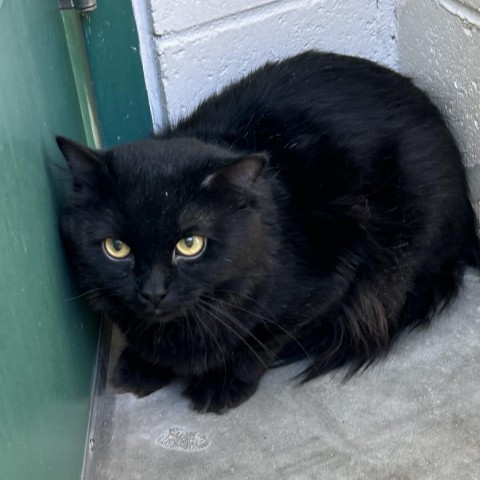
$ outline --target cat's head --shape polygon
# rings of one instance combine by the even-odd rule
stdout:
[[[56,141],[69,164],[73,178],[73,190],[61,219],[62,237],[81,292],[88,298],[93,307],[112,316],[127,312],[137,318],[160,323],[179,316],[187,309],[216,296],[251,288],[267,269],[273,247],[265,220],[270,204],[268,183],[261,176],[267,158],[262,154],[238,155],[226,149],[187,138],[144,141],[117,147],[106,151],[92,150],[60,136]]]

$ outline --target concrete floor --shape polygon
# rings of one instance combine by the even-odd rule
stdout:
[[[97,403],[102,408],[96,424],[89,466],[89,480],[113,480],[154,479],[171,480],[230,479],[234,480],[333,479],[405,480],[410,479],[480,479],[480,276],[470,270],[465,276],[465,286],[456,303],[427,329],[415,331],[401,340],[387,359],[343,384],[341,372],[321,377],[298,389],[289,379],[301,368],[297,365],[271,371],[263,380],[257,394],[242,406],[222,416],[195,413],[189,409],[188,401],[181,396],[181,384],[173,384],[144,399],[137,399],[130,394],[115,394],[109,386]]]

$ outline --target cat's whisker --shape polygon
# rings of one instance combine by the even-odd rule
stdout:
[[[223,315],[225,318],[225,320],[229,320],[232,324],[238,328],[247,335],[245,336],[253,339],[261,348],[266,353],[272,358],[272,360],[276,358],[276,353],[273,351],[253,333],[252,329],[246,328],[235,316],[228,312],[224,309],[220,309],[217,305],[213,304],[209,304],[219,315]],[[210,296],[211,300],[217,301],[218,299],[211,297]]]
[[[231,326],[223,320],[218,316],[213,313],[208,307],[214,307],[214,306],[204,301],[200,300],[198,305],[202,305],[206,312],[211,315],[220,323],[226,328],[236,335],[239,340],[243,342],[256,357],[267,370],[268,366],[255,349]],[[240,326],[237,322],[236,327]],[[219,314],[218,310],[215,311]],[[260,341],[260,345],[264,345],[261,343]],[[247,332],[249,331],[245,329]]]
[[[184,333],[186,338],[184,343],[190,344],[189,340],[192,337],[191,332],[191,326],[189,321],[188,320],[188,314],[185,308],[184,307],[180,307],[180,311],[182,316],[185,321],[185,324],[186,328],[184,329]]]
[[[201,318],[201,316],[192,305],[191,311],[198,326],[198,330],[200,333],[202,339],[202,343],[204,351],[204,369],[207,369],[208,364],[209,352],[206,335],[208,336],[209,334],[204,323]]]
[[[274,355],[274,353],[260,340],[254,335],[250,329],[248,329],[238,321],[239,320],[228,312],[224,310],[219,309],[217,305],[212,304],[211,306],[219,313],[224,315],[235,325],[239,327],[242,331],[246,332],[248,336],[252,337],[262,348],[264,348],[267,353]],[[210,299],[216,302],[218,302],[219,299],[213,297],[205,296],[205,297]]]
[[[205,298],[207,298],[216,303],[221,303],[227,306],[248,314],[255,318],[257,318],[263,322],[266,328],[270,331],[266,323],[266,317],[256,312],[252,312],[236,304],[223,299],[219,298],[212,297],[208,295],[204,295]],[[272,316],[271,324],[276,325],[275,319]],[[258,341],[260,341],[256,337],[252,337]],[[233,320],[237,321],[236,319]]]
[[[207,339],[206,335],[208,336],[209,334],[205,327],[204,323],[202,322],[201,317],[194,308],[192,305],[191,312],[196,322],[198,327],[197,327],[202,339],[204,354],[203,360],[204,366],[205,371],[208,367],[209,349],[207,343]],[[192,343],[194,347],[195,343],[193,340],[193,330],[192,333]]]
[[[226,360],[224,355],[223,350],[218,340],[214,334],[208,326],[207,323],[202,320],[200,313],[196,311],[196,310],[192,305],[192,309],[195,317],[199,324],[203,326],[210,337],[216,344],[219,352],[222,357],[224,370],[224,382],[226,379],[226,375],[227,371]],[[204,340],[205,348],[207,348],[206,344]],[[207,349],[206,351],[206,359],[207,357]],[[199,305],[201,309],[202,307]]]
[[[314,360],[309,353],[298,339],[288,330],[276,321],[275,317],[269,312],[269,317],[266,317],[256,312],[253,312],[246,309],[235,304],[222,299],[216,299],[216,300],[224,303],[230,305],[230,306],[253,316],[263,321],[267,329],[266,321],[273,325],[279,329],[287,336],[299,347],[306,357],[310,362],[314,363]],[[256,304],[256,305],[264,310],[267,309],[256,300],[252,297],[246,294],[242,294],[241,297]],[[309,320],[305,322],[307,324]]]
[[[135,328],[128,330],[132,333],[133,333],[137,334],[143,330],[147,330],[148,326],[149,327],[148,323],[143,320],[139,318],[135,325]],[[162,328],[160,324],[158,328]]]
[[[67,297],[63,300],[67,301],[71,301],[76,300],[80,298],[82,298],[90,294],[97,292],[103,291],[106,289],[103,287],[97,287],[99,288],[94,288],[92,289],[75,296],[71,297]]]

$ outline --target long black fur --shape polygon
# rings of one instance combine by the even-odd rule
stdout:
[[[116,383],[140,395],[148,394],[180,375],[187,378],[189,395],[196,410],[222,412],[241,403],[254,393],[265,370],[273,365],[306,357],[310,363],[305,380],[350,361],[352,371],[385,353],[400,330],[426,322],[455,296],[467,265],[480,266],[480,244],[459,151],[436,107],[410,80],[369,61],[332,54],[308,52],[282,62],[268,64],[203,102],[193,113],[153,139],[96,152],[61,137],[57,140],[73,171],[74,188],[61,222],[63,240],[82,292],[94,308],[109,315],[125,334],[128,344],[118,363]],[[194,261],[172,261],[174,246],[181,238],[195,233],[207,237],[206,252]],[[105,237],[117,237],[131,246],[132,254],[124,260],[110,260],[101,246]],[[164,292],[151,302],[144,294],[148,285],[149,292]]]

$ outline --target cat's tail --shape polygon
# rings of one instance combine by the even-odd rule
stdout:
[[[379,284],[377,289],[370,287],[361,288],[357,297],[350,296],[333,311],[329,313],[315,329],[306,333],[297,343],[301,348],[294,344],[289,345],[282,353],[282,361],[278,364],[284,364],[304,358],[303,352],[308,351],[311,364],[300,376],[303,382],[334,369],[341,367],[348,363],[350,367],[345,374],[347,379],[359,369],[366,368],[379,358],[383,357],[401,332],[407,328],[414,328],[419,325],[429,323],[432,317],[450,305],[456,297],[463,280],[466,267],[472,267],[480,270],[480,238],[477,227],[477,221],[474,216],[469,223],[469,228],[463,251],[459,252],[456,258],[446,259],[441,266],[437,265],[432,270],[427,268],[419,273],[404,302],[403,307],[395,322],[387,320],[385,307],[374,292],[382,290]]]
[[[383,282],[373,285],[357,285],[357,295],[352,293],[309,330],[299,334],[295,341],[286,346],[279,355],[278,366],[306,358],[305,351],[311,364],[299,377],[305,382],[325,372],[350,364],[346,377],[348,378],[359,369],[367,367],[377,359],[385,355],[402,330],[428,323],[433,316],[452,303],[456,297],[463,280],[466,267],[472,267],[480,270],[480,236],[478,228],[478,221],[472,209],[468,209],[465,230],[465,238],[462,249],[456,250],[455,256],[444,259],[440,264],[436,258],[433,265],[427,266],[419,272],[403,303],[401,310],[394,321],[387,315],[385,303],[374,293],[381,291],[395,292],[394,284],[387,288]]]

